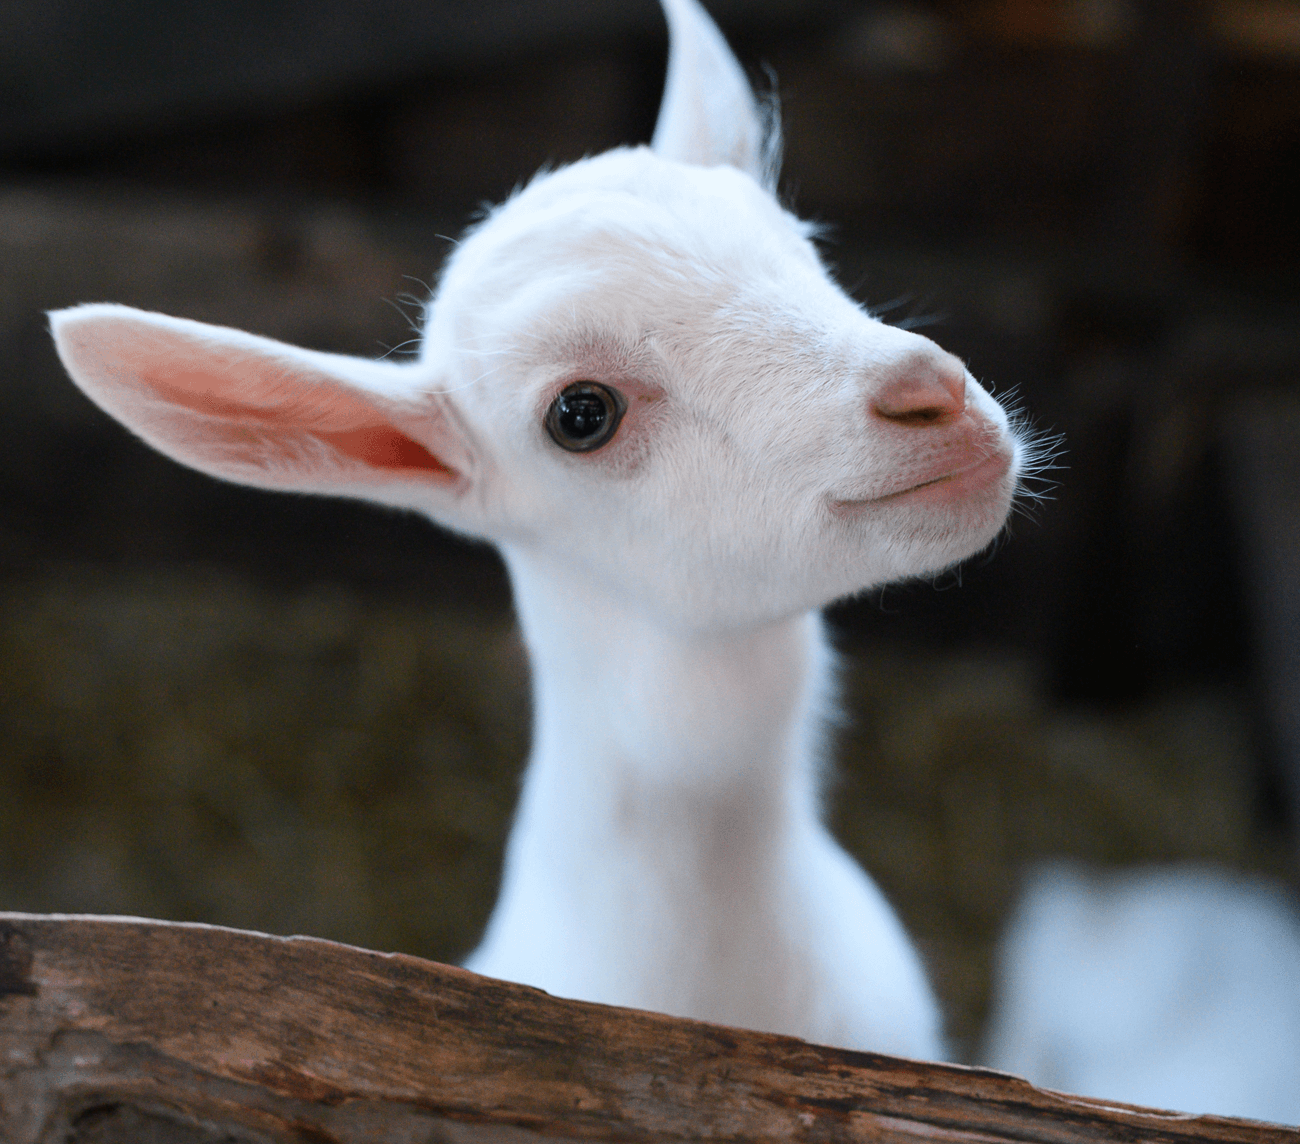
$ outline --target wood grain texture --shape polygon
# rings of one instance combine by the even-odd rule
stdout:
[[[1300,1143],[1300,1131],[1225,1119],[1161,1113],[1044,1092],[1004,1074],[808,1045],[798,1040],[551,997],[535,989],[480,977],[459,968],[307,938],[281,938],[215,927],[127,918],[0,913],[0,1140],[5,1144],[142,1142],[146,1144],[247,1144],[278,1141],[398,1144],[529,1140],[540,1136],[593,1140],[1086,1142],[1091,1141]]]

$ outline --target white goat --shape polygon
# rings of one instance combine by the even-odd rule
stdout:
[[[652,147],[616,150],[537,177],[466,236],[445,267],[414,362],[368,361],[299,349],[249,334],[104,304],[53,313],[53,334],[66,369],[93,400],[172,458],[219,477],[260,487],[352,496],[419,511],[446,527],[496,543],[508,566],[534,676],[535,736],[494,915],[469,968],[578,997],[925,1058],[941,1054],[938,1014],[917,956],[883,896],[819,823],[818,761],[833,667],[816,609],[845,593],[940,569],[985,547],[1003,527],[1024,454],[1003,411],[954,359],[927,339],[877,322],[830,281],[802,225],[773,198],[775,139],[726,43],[695,0],[664,0],[672,34],[668,81]]]
[[[1198,1113],[1212,1113],[1300,1124],[1300,915],[1281,887],[1207,868],[1181,867],[1130,870],[1102,876],[1066,864],[1051,864],[1035,871],[1003,940],[998,959],[995,1002],[986,1055],[989,1064],[1052,1088],[1108,1099]]]

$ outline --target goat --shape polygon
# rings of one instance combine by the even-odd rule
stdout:
[[[1059,861],[1035,869],[1003,938],[997,960],[994,1007],[984,1056],[991,1066],[1024,1075],[1034,1083],[1086,1095],[1189,1112],[1248,1117],[1300,1125],[1300,914],[1279,885],[1206,867],[1137,868],[1101,875]]]
[[[651,147],[620,148],[537,176],[468,232],[449,259],[428,308],[415,361],[364,360],[301,349],[250,334],[108,304],[81,305],[50,315],[57,350],[72,379],[100,406],[172,458],[217,477],[258,487],[356,497],[425,514],[441,526],[495,543],[507,565],[533,674],[534,735],[495,910],[468,968],[565,995],[922,1058],[942,1054],[939,1014],[918,956],[882,894],[820,823],[818,781],[834,666],[817,610],[831,600],[889,581],[939,571],[987,546],[1003,527],[1027,453],[1007,414],[955,358],[924,337],[879,322],[834,285],[811,242],[812,231],[773,196],[779,146],[774,114],[762,109],[721,35],[696,0],[663,0],[671,31],[667,84]]]

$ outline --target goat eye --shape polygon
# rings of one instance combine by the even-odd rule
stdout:
[[[545,425],[552,439],[563,449],[573,452],[584,452],[598,449],[612,439],[626,408],[626,401],[620,393],[602,384],[591,382],[577,382],[566,387],[554,400],[546,413]]]

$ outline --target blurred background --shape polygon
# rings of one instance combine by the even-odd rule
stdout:
[[[314,348],[371,355],[409,350],[409,325],[460,228],[541,166],[650,138],[662,83],[667,36],[653,0],[219,0],[188,6],[153,0],[9,0],[0,9],[0,551],[0,909],[128,913],[311,934],[453,961],[470,950],[489,910],[528,736],[527,670],[496,556],[394,512],[222,486],[158,457],[83,400],[56,364],[42,311],[82,301],[110,300],[249,329]],[[746,65],[775,74],[787,123],[786,197],[800,214],[828,224],[823,252],[848,290],[888,320],[919,326],[1066,444],[1051,496],[1018,517],[994,552],[937,581],[888,588],[831,609],[848,710],[830,801],[833,827],[895,900],[929,960],[959,1053],[972,1053],[988,1004],[991,951],[1030,862],[1065,855],[1104,866],[1195,860],[1296,884],[1300,745],[1300,5],[1290,0],[718,0],[708,5]]]

